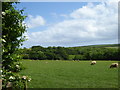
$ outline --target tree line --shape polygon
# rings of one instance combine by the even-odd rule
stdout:
[[[40,60],[119,60],[119,52],[118,48],[114,48],[98,47],[88,47],[90,46],[86,47],[59,47],[61,46],[55,47],[47,47],[37,46],[33,46],[30,48],[26,48],[20,49],[18,53],[22,56],[23,59],[27,59]]]

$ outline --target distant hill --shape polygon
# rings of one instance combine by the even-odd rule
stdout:
[[[91,47],[98,48],[118,48],[120,45],[120,44],[104,44],[100,45],[94,45],[82,46],[78,46],[75,48],[80,47],[82,48],[83,47],[89,47],[93,48]]]
[[[47,47],[37,46],[33,46],[29,49],[23,48],[25,49],[21,49],[18,53],[19,54],[23,57],[23,59],[41,60],[119,60],[118,47],[120,44],[106,44],[102,45],[92,45],[86,46],[70,47],[59,47],[61,46],[55,47]]]

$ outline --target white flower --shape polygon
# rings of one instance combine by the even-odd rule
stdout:
[[[29,78],[28,81],[29,83],[31,80],[31,78]]]
[[[18,68],[21,66],[17,65],[15,66]]]
[[[1,75],[1,77],[0,75],[1,79],[5,79],[5,75]]]
[[[9,64],[8,67],[11,67]]]
[[[5,75],[1,75],[1,77],[5,77]]]
[[[2,15],[5,15],[7,13],[3,12],[2,11]]]
[[[3,50],[2,48],[3,52],[5,52],[4,49]]]
[[[11,76],[10,75],[9,79],[15,79],[15,77]]]
[[[6,42],[5,39],[2,39],[3,42]]]
[[[26,79],[28,77],[26,76],[22,76],[23,79]]]
[[[11,71],[8,72],[11,73]],[[10,65],[10,67],[11,67],[11,66]]]
[[[1,73],[4,71],[0,70]]]

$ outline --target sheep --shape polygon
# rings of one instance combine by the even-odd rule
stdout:
[[[92,61],[91,64],[92,65],[96,64],[96,61]]]
[[[110,68],[117,68],[118,67],[118,63],[112,63],[110,66]]]

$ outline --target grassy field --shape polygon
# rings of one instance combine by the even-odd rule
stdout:
[[[32,80],[31,81],[28,85],[29,88],[117,88],[118,86],[118,69],[114,68],[110,69],[109,66],[112,62],[117,62],[115,61],[97,61],[97,64],[92,66],[90,65],[90,61],[65,61],[59,60],[61,61],[56,61],[40,60],[42,61],[37,60],[31,61],[33,60],[25,60],[24,59],[23,64],[26,68],[26,69],[20,72],[20,74],[25,75],[31,76]]]

